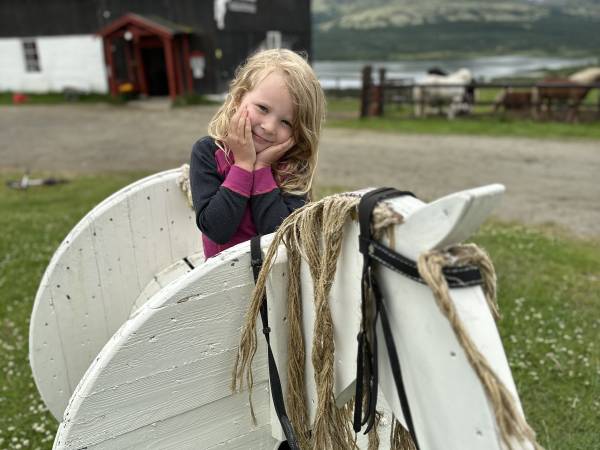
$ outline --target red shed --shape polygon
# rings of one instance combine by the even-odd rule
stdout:
[[[198,32],[191,27],[174,23],[159,17],[127,13],[104,27],[98,33],[103,39],[106,66],[110,91],[113,96],[121,92],[133,91],[146,95],[169,95],[172,100],[181,94],[193,92],[193,83],[190,65],[190,56],[189,35]]]

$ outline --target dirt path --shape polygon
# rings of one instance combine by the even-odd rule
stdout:
[[[319,185],[353,188],[388,185],[411,190],[423,198],[432,199],[454,191],[495,182],[503,183],[508,189],[502,205],[496,213],[499,218],[532,224],[555,223],[568,228],[577,235],[600,237],[600,143],[591,141],[563,141],[508,138],[380,134],[372,132],[337,129],[327,129],[323,136],[317,181]],[[82,173],[133,170],[156,171],[177,166],[188,160],[191,146],[198,137],[204,134],[207,123],[214,111],[212,107],[184,108],[171,110],[159,107],[155,108],[113,107],[105,105],[0,107],[0,169]]]

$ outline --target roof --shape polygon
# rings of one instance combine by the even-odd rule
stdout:
[[[153,15],[143,15],[132,13],[127,13],[104,27],[98,31],[99,35],[106,37],[122,30],[125,30],[132,26],[143,29],[154,34],[169,38],[181,34],[192,34],[195,30],[193,27],[173,22],[161,17]]]

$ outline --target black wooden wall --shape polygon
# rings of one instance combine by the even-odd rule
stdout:
[[[1,0],[0,5],[0,37],[46,36],[51,35],[86,34],[93,33],[127,12],[160,16],[171,21],[188,25],[207,33],[217,32],[213,11],[213,0]],[[310,33],[310,0],[257,0],[257,14],[239,13],[228,11],[226,18],[225,31],[245,32],[254,31],[279,30],[292,33]]]
[[[265,39],[266,30],[280,30],[292,49],[305,51],[311,55],[311,31],[310,0],[256,0],[256,14],[227,11],[224,30],[218,30],[214,17],[214,0],[0,0],[0,37],[31,37],[82,34],[92,34],[128,12],[149,16],[158,16],[173,22],[191,27],[196,31],[191,37],[191,50],[203,51],[207,57],[207,79],[203,82],[196,82],[199,91],[223,90],[238,64]],[[222,56],[220,60],[214,56],[217,50]]]

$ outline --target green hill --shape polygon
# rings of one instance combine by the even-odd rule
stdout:
[[[314,0],[313,5],[313,15],[314,49],[317,60],[354,60],[359,59],[390,60],[407,58],[503,54],[516,53],[556,55],[600,55],[600,0],[471,1],[425,0],[398,0],[394,1],[376,0]]]

